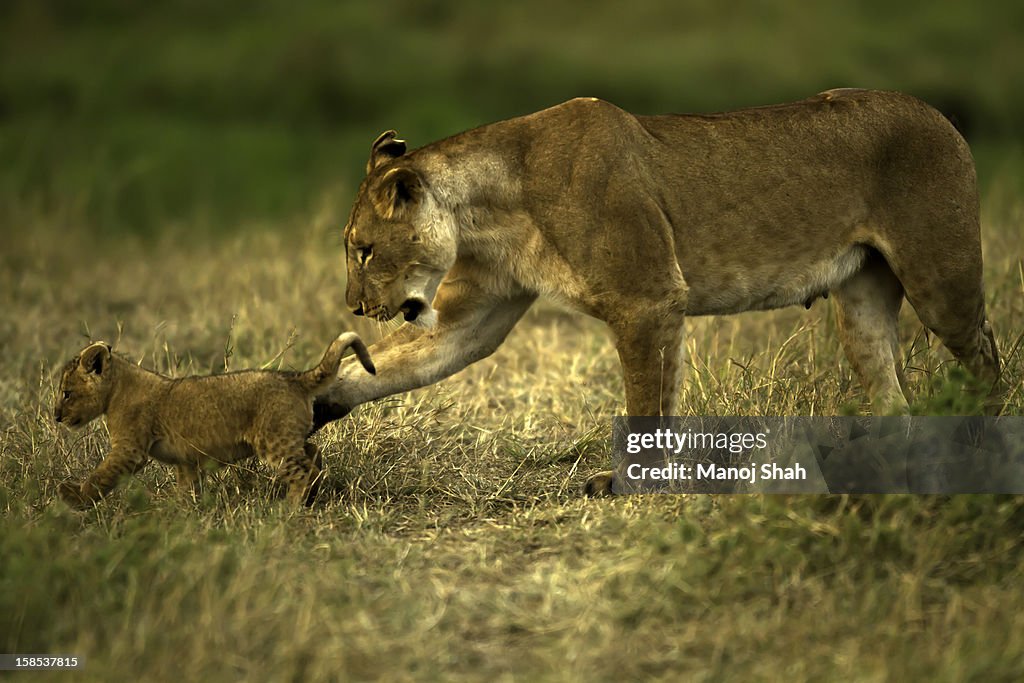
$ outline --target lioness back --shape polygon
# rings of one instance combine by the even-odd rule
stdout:
[[[785,307],[825,294],[861,267],[868,248],[905,254],[907,259],[928,258],[936,240],[964,241],[972,251],[978,249],[978,224],[968,218],[978,208],[974,164],[965,141],[942,114],[914,97],[892,92],[845,89],[827,92],[802,101],[715,114],[634,115],[594,98],[579,98],[510,123],[529,129],[531,144],[523,156],[532,170],[523,176],[523,199],[551,217],[544,236],[568,263],[597,263],[617,272],[629,272],[637,263],[635,244],[653,240],[674,254],[688,289],[688,315],[715,314]],[[581,201],[595,205],[594,217],[586,222],[585,236],[578,233],[579,223],[557,219],[577,212]],[[660,233],[664,223],[672,226],[671,244]],[[629,217],[649,209],[652,217],[639,222]]]

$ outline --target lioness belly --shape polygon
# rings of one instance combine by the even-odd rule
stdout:
[[[860,269],[867,255],[867,248],[860,245],[853,245],[833,255],[787,263],[750,265],[729,261],[703,264],[701,268],[680,266],[689,287],[687,315],[708,315],[737,313],[746,311],[775,309],[798,304],[804,304],[825,294],[837,287]]]

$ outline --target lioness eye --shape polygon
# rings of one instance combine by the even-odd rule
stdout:
[[[372,256],[372,245],[368,246],[362,247],[357,248],[357,258],[360,264],[365,264]]]
[[[71,397],[71,392],[69,391],[64,391],[63,394],[63,399],[67,400],[68,399]]]

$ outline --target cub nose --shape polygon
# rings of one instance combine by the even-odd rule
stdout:
[[[54,419],[56,423],[58,423],[62,422],[62,413],[61,411],[58,407],[54,412]]]

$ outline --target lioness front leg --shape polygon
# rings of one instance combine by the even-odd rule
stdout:
[[[95,470],[80,484],[65,482],[60,485],[59,492],[63,500],[70,506],[77,509],[84,509],[98,501],[113,490],[121,478],[139,471],[148,463],[148,457],[142,449],[114,447]]]
[[[684,314],[679,311],[653,306],[642,309],[638,307],[609,322],[616,337],[616,346],[622,367],[626,393],[627,415],[632,416],[656,416],[677,414],[680,399],[684,366],[682,356],[684,349]],[[613,493],[614,472],[609,470],[590,476],[584,486],[584,493],[589,496],[604,496]]]
[[[325,395],[315,397],[313,405],[313,424],[310,435],[314,434],[324,425],[344,417],[358,405],[342,396],[338,386]],[[406,323],[393,332],[370,347],[372,355],[377,359],[386,351],[394,347],[410,343],[424,333],[425,329],[416,325]],[[340,375],[351,369],[352,360],[343,360],[339,370]],[[379,360],[375,360],[375,365],[379,365]]]
[[[456,279],[443,282],[433,303],[438,314],[438,322],[434,328],[423,330],[406,325],[384,340],[370,347],[377,367],[377,375],[369,375],[349,360],[344,363],[339,373],[340,381],[325,395],[317,399],[314,405],[314,431],[331,421],[343,416],[356,406],[369,401],[422,387],[443,379],[488,356],[495,351],[536,298],[534,294],[525,293],[511,297],[501,297],[484,292],[467,279]],[[395,336],[406,341],[399,343],[388,342]]]

